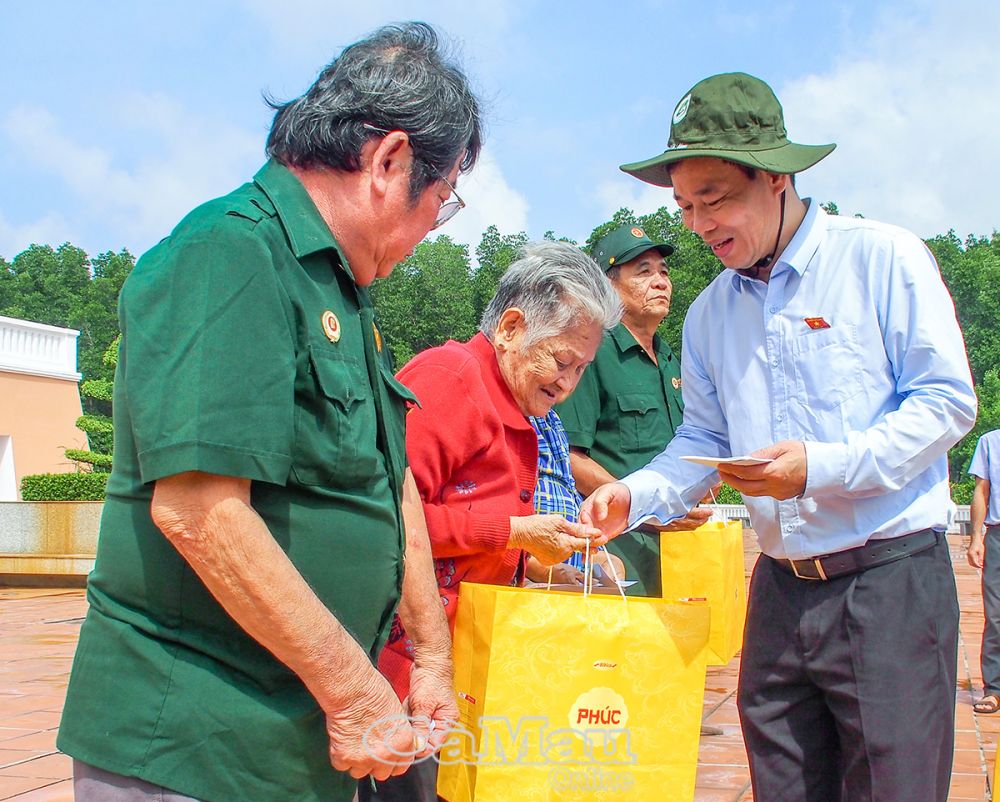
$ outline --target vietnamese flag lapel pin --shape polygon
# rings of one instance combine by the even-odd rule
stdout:
[[[827,329],[830,328],[830,324],[822,317],[807,317],[804,320],[811,330]]]

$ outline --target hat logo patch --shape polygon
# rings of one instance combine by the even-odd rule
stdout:
[[[689,92],[678,104],[673,114],[672,121],[674,124],[678,124],[682,122],[686,116],[691,102],[691,95]]]
[[[642,229],[634,226],[631,230],[632,235],[637,238],[641,238],[645,237],[645,233]]]

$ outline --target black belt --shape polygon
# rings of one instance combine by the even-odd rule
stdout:
[[[774,559],[775,563],[783,570],[803,580],[830,580],[852,574],[908,557],[931,548],[938,542],[939,532],[932,529],[925,529],[903,536],[887,539],[872,540],[862,546],[828,555],[807,559],[794,560],[786,559]]]

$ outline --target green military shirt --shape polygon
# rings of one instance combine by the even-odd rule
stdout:
[[[412,395],[394,379],[388,353],[383,349],[367,291],[356,286],[343,254],[301,183],[283,166],[271,161],[246,185],[193,211],[139,262],[123,288],[119,310],[122,338],[114,391],[115,459],[102,520],[97,559],[88,587],[89,612],[81,630],[58,741],[59,749],[93,766],[146,780],[209,802],[351,799],[356,782],[330,767],[324,715],[297,676],[250,637],[226,613],[149,517],[154,481],[183,472],[198,471],[250,479],[252,505],[314,592],[374,659],[385,640],[400,593],[404,539],[400,508],[405,461],[404,414]]]
[[[620,478],[642,467],[663,450],[682,421],[683,409],[679,364],[668,345],[657,335],[653,341],[658,363],[653,362],[624,324],[619,324],[605,338],[574,392],[557,410],[572,446],[586,450],[593,459],[615,477]],[[607,548],[624,559],[628,577],[638,582],[629,590],[632,595],[660,595],[659,535],[632,531],[615,538]]]

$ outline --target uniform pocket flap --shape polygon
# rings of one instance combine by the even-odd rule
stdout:
[[[633,412],[644,413],[656,409],[657,405],[654,397],[648,394],[638,393],[618,393],[617,398],[619,407],[622,412]]]
[[[369,396],[367,383],[357,380],[357,366],[348,363],[342,359],[331,358],[310,350],[310,362],[319,387],[325,396],[339,403],[346,411],[356,402],[366,400]]]

